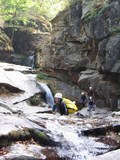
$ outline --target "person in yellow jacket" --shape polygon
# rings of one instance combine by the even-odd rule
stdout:
[[[53,113],[56,109],[59,113],[60,112],[61,115],[66,115],[74,113],[78,111],[78,109],[74,102],[71,101],[71,100],[64,98],[63,97],[61,93],[56,93],[54,97],[55,106],[54,104],[53,109]]]

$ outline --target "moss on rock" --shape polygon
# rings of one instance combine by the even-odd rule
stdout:
[[[13,51],[13,49],[11,41],[9,38],[4,32],[0,31],[0,52],[3,51],[1,52],[5,52],[12,53]]]

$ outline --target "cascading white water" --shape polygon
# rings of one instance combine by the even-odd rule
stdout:
[[[45,116],[45,113],[44,116],[42,115],[42,119],[44,117],[45,119],[47,118],[47,121],[44,122],[46,123],[46,128],[50,131],[50,137],[52,135],[52,138],[54,138],[55,141],[59,142],[61,144],[61,147],[58,147],[56,148],[57,149],[57,152],[59,155],[60,156],[66,159],[66,160],[90,160],[90,158],[98,154],[104,153],[107,152],[109,150],[109,146],[106,145],[100,142],[97,142],[95,141],[95,138],[92,137],[85,137],[81,135],[81,129],[83,129],[84,127],[83,125],[79,125],[79,121],[80,121],[80,119],[75,117],[74,115],[72,119],[71,118],[70,116],[49,115],[46,115],[46,118],[44,116]],[[49,87],[45,84],[43,83],[38,84],[40,85],[41,88],[46,92],[46,100],[47,100],[47,102],[50,106],[53,106],[54,105],[54,99],[53,99],[53,96]],[[40,117],[40,114],[39,117]]]
[[[68,117],[62,116],[62,118],[55,119],[54,122],[51,119],[47,120],[46,125],[47,129],[49,129],[54,138],[58,143],[59,141],[61,145],[62,146],[57,148],[57,151],[60,156],[65,158],[67,160],[90,160],[91,158],[92,157],[98,154],[104,153],[108,151],[110,147],[100,142],[96,142],[94,137],[85,137],[81,135],[81,128],[84,126],[81,126],[77,125],[77,121],[79,121],[79,118],[76,122],[74,117],[73,122],[75,123],[67,123],[71,120],[69,116]]]
[[[54,99],[52,93],[50,89],[47,85],[48,84],[43,83],[39,83],[40,88],[44,91],[45,91],[46,95],[46,103],[50,106],[52,107],[54,104]]]

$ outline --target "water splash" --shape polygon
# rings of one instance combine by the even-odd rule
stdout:
[[[58,147],[57,150],[58,154],[62,157],[64,157],[68,160],[90,160],[90,157],[92,157],[98,154],[104,153],[108,151],[109,147],[104,144],[100,142],[96,142],[94,137],[85,137],[81,135],[81,127],[76,125],[77,124],[65,124],[65,121],[56,119],[54,122],[50,120],[47,120],[46,125],[47,128],[52,132],[53,138],[57,141],[61,143],[61,147]]]

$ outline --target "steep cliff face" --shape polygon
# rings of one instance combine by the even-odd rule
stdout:
[[[52,21],[53,29],[49,37],[42,45],[40,50],[37,55],[37,63],[39,67],[43,67],[45,69],[51,69],[57,73],[61,71],[66,74],[66,70],[69,80],[76,82],[81,90],[87,91],[88,87],[91,85],[95,91],[97,100],[96,104],[101,107],[106,106],[113,108],[117,108],[118,100],[118,92],[120,83],[119,79],[120,75],[120,17],[120,0],[105,0],[107,1],[99,0],[98,2],[89,0],[83,0],[82,2],[78,3],[68,10],[61,13]],[[79,76],[76,79],[76,73]],[[75,74],[75,79],[73,78]]]

